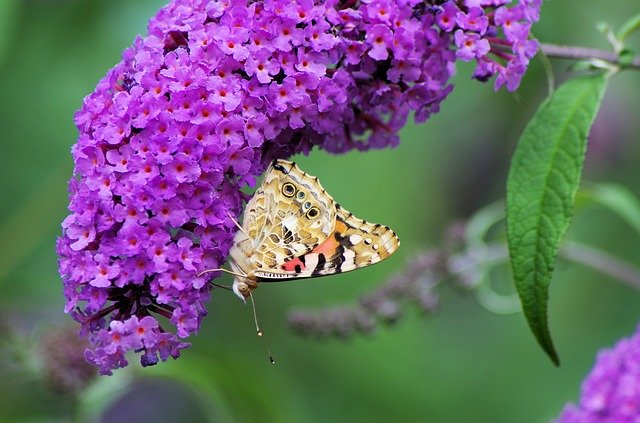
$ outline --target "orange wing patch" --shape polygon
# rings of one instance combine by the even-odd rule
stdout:
[[[316,277],[346,272],[374,264],[390,256],[399,247],[399,240],[395,233],[386,226],[375,224],[357,218],[336,203],[336,224],[334,230],[327,239],[310,252],[287,261],[281,265],[281,269],[289,274],[290,278]]]
[[[309,253],[285,262],[281,267],[283,271],[305,274],[307,269],[306,265],[309,258],[315,256],[319,257],[321,254],[325,257],[332,257],[341,245],[335,235],[337,233],[343,233],[347,228],[346,224],[341,221],[337,221],[335,231],[326,240]],[[315,264],[317,265],[318,261],[316,259]]]

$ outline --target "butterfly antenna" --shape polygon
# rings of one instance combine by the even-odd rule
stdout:
[[[263,337],[264,333],[260,327],[258,323],[256,308],[255,302],[252,294],[250,291],[249,295],[251,300],[253,312],[254,320],[256,328],[257,334],[259,337]],[[272,354],[268,344],[265,338],[263,338],[265,343],[265,347],[266,347],[271,364],[275,364],[275,361]]]

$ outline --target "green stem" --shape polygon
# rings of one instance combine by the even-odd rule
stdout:
[[[618,55],[613,52],[597,49],[572,46],[567,46],[544,43],[540,43],[540,49],[546,56],[550,57],[579,60],[597,59],[620,66],[623,66],[636,69],[640,69],[640,57],[635,57],[632,61],[623,63],[620,59]]]
[[[640,269],[613,256],[599,249],[572,241],[566,241],[560,251],[560,255],[564,258],[598,270],[602,273],[616,278],[634,288],[640,290]]]
[[[603,274],[616,278],[631,287],[640,290],[640,268],[619,259],[597,248],[573,241],[565,241],[559,251],[559,256],[565,259],[597,270]],[[505,244],[489,244],[482,247],[470,249],[460,255],[456,255],[449,261],[450,265],[449,270],[457,276],[461,276],[465,271],[471,271],[479,265],[495,265],[508,260],[508,251]]]

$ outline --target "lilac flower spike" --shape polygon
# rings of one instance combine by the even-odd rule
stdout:
[[[620,340],[613,349],[601,351],[598,355],[595,366],[582,385],[582,395],[578,404],[568,404],[555,423],[592,423],[637,422],[640,416],[640,329],[630,338]]]
[[[449,81],[455,70],[455,59],[477,60],[476,78],[485,80],[498,73],[497,85],[515,89],[537,44],[527,40],[530,24],[538,18],[539,1],[521,0],[509,9],[502,1],[332,0],[173,0],[150,20],[147,36],[138,38],[86,99],[74,119],[80,135],[72,150],[75,166],[69,186],[71,214],[65,219],[57,247],[66,300],[66,311],[79,321],[92,346],[85,355],[104,375],[127,364],[126,352],[139,352],[144,367],[178,355],[188,344],[181,341],[197,331],[210,296],[210,285],[197,272],[224,264],[236,230],[232,217],[238,219],[246,199],[240,188],[253,184],[271,160],[309,152],[314,145],[335,153],[394,146],[411,110],[419,122],[435,113],[452,88]]]

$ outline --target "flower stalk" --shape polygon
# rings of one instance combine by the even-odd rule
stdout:
[[[547,43],[540,43],[539,47],[541,52],[549,57],[576,60],[590,60],[595,59],[600,60],[619,66],[623,66],[635,69],[640,69],[640,57],[635,57],[631,60],[621,60],[620,56],[616,53],[604,50],[584,47],[560,45]]]

